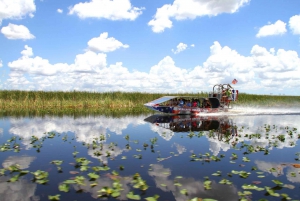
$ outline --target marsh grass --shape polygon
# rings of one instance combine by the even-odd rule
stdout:
[[[240,95],[239,93],[238,101],[234,104],[245,106],[257,106],[276,107],[299,107],[300,105],[300,96],[289,96],[269,95],[263,95],[251,94],[247,94],[241,93]]]
[[[181,96],[191,96],[206,97],[209,95],[205,92],[197,93],[163,93],[120,92],[90,92],[72,91],[68,92],[56,91],[34,91],[4,90],[0,92],[0,112],[1,116],[16,114],[31,116],[51,114],[56,115],[70,115],[79,114],[83,115],[88,114],[111,114],[124,113],[135,114],[148,113],[150,112],[143,104],[166,95]],[[241,93],[237,102],[233,103],[237,105],[262,106],[300,106],[300,96],[281,96],[245,94]]]

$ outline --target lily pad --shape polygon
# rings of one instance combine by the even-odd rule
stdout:
[[[140,195],[134,195],[132,191],[130,192],[126,195],[127,198],[135,200],[140,200],[141,199]]]

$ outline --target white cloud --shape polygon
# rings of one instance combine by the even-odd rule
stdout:
[[[69,8],[69,14],[75,14],[79,17],[83,19],[86,18],[103,18],[111,20],[135,20],[138,16],[142,14],[142,8],[133,7],[130,2],[130,0],[90,0],[89,2],[79,3]]]
[[[29,57],[33,56],[33,53],[32,48],[27,45],[25,45],[25,50],[24,50],[20,53],[25,57]]]
[[[108,38],[108,34],[109,33],[105,32],[101,34],[100,35],[100,36],[96,38],[92,38],[89,42],[88,40],[88,48],[93,51],[107,52],[111,52],[122,47],[123,48],[127,48],[130,46],[126,44],[125,45],[123,44],[119,41],[112,37]]]
[[[71,69],[70,70],[77,72],[97,72],[102,69],[106,67],[106,55],[102,53],[97,54],[97,53],[90,51],[85,52],[87,53],[77,55],[75,59],[75,64],[73,65],[71,65]]]
[[[192,47],[195,47],[195,45],[193,44],[189,45]]]
[[[220,43],[216,41],[210,48],[210,55],[202,65],[188,70],[183,67],[178,67],[170,56],[165,57],[155,65],[149,67],[149,72],[131,71],[120,62],[108,65],[106,59],[107,55],[103,53],[98,53],[91,51],[76,55],[73,64],[60,63],[52,64],[46,59],[37,56],[33,57],[33,53],[31,48],[26,45],[20,58],[7,64],[10,69],[9,79],[5,84],[9,89],[56,90],[109,91],[131,91],[154,92],[194,92],[211,90],[212,86],[217,83],[230,83],[234,77],[239,81],[238,86],[239,90],[248,93],[270,93],[273,89],[281,93],[280,90],[284,90],[284,94],[293,93],[299,89],[300,59],[296,51],[272,48],[269,50],[255,44],[251,50],[251,56],[244,56],[227,46],[222,47]]]
[[[0,68],[3,66],[2,61],[0,58]]]
[[[23,56],[17,60],[9,63],[8,65],[11,69],[11,77],[17,77],[26,73],[33,75],[40,76],[38,75],[47,76],[51,76],[66,73],[70,73],[69,76],[74,72],[78,73],[86,73],[99,72],[101,69],[106,67],[106,55],[102,53],[98,54],[90,51],[88,51],[83,54],[77,55],[75,59],[74,64],[69,65],[64,63],[50,64],[49,61],[38,56],[33,58],[30,56],[33,56],[32,48],[26,45],[24,50],[21,53]]]
[[[61,9],[57,9],[58,14],[59,13],[63,13],[63,10]]]
[[[176,50],[171,49],[173,50],[171,51],[175,54],[177,54],[185,50],[186,50],[187,46],[187,44],[181,43],[180,42],[177,46]]]
[[[1,24],[3,19],[20,19],[28,15],[31,17],[33,17],[33,13],[35,12],[36,8],[35,3],[34,5],[34,0],[1,0],[0,3],[0,26]]]
[[[212,0],[209,1],[205,0],[174,0],[173,4],[166,4],[159,8],[158,8],[153,20],[149,21],[148,25],[152,27],[153,32],[157,33],[162,32],[167,28],[172,28],[172,21],[169,19],[173,18],[176,20],[195,19],[196,17],[207,16],[216,16],[223,13],[234,13],[238,11],[238,9],[248,3],[251,0],[226,0],[228,1]]]
[[[289,26],[292,31],[293,34],[300,34],[300,15],[294,15],[296,16],[292,16],[289,21]]]
[[[26,40],[35,38],[35,36],[31,34],[29,30],[26,26],[22,25],[17,25],[9,23],[8,26],[4,27],[1,29],[1,33],[4,34],[5,37],[9,39],[15,40],[17,39],[21,39]]]
[[[263,37],[275,35],[282,35],[287,32],[286,27],[286,23],[285,23],[280,20],[279,20],[272,24],[266,25],[260,28],[258,33],[257,33],[256,37]]]

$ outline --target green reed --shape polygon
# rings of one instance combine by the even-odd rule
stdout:
[[[238,104],[236,105],[240,105],[247,106],[245,105],[253,106],[257,106],[276,107],[299,107],[300,105],[300,96],[289,96],[269,95],[262,95],[252,94],[248,94],[240,93],[238,97],[238,101],[234,103]]]
[[[57,91],[34,91],[4,90],[0,92],[0,111],[2,115],[8,114],[8,113],[41,115],[52,114],[56,115],[73,114],[83,114],[130,113],[144,113],[149,111],[143,104],[161,97],[162,96],[170,95],[177,96],[187,96],[208,97],[207,92],[193,93],[159,93],[125,92],[94,92],[72,91],[67,92]],[[253,106],[300,106],[300,96],[287,96],[257,95],[240,93],[237,101],[233,104],[245,106],[246,105]]]

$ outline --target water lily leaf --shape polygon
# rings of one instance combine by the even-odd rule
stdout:
[[[260,178],[264,178],[266,176],[262,175],[259,175],[256,177]]]
[[[221,176],[221,172],[220,171],[216,171],[218,172],[211,174],[214,176]]]
[[[3,169],[0,169],[0,176],[5,174],[5,171],[7,170]]]
[[[197,197],[193,198],[188,201],[202,201],[202,199]]]
[[[98,179],[99,177],[99,175],[93,172],[94,173],[89,173],[88,176],[92,179]]]
[[[48,172],[43,171],[39,170],[38,170],[34,172],[30,172],[33,174],[36,180],[37,179],[38,180],[47,178],[48,176]]]
[[[181,194],[185,195],[189,194],[188,193],[187,189],[181,189],[180,192]]]
[[[65,183],[59,185],[59,190],[64,192],[68,192],[69,190],[69,185]]]
[[[115,198],[119,196],[120,196],[120,192],[119,191],[115,191],[110,195]]]
[[[244,184],[242,187],[243,189],[248,190],[254,190],[261,191],[265,189],[263,188],[261,188],[255,185],[252,184],[248,185],[250,184]]]
[[[44,179],[39,179],[35,181],[36,183],[41,184],[45,184],[50,180]]]
[[[291,200],[291,198],[287,195],[289,194],[282,193],[281,196],[282,196],[284,200]]]
[[[57,195],[51,196],[49,194],[48,199],[50,200],[54,200],[55,201],[60,200],[60,196],[58,193]]]
[[[140,200],[141,199],[140,195],[134,195],[132,191],[130,192],[126,195],[127,197],[127,198],[135,200]]]
[[[269,187],[265,187],[266,191],[272,196],[279,197],[280,195],[279,194],[274,192],[274,190]]]
[[[30,172],[27,170],[23,170],[19,172],[21,173],[18,175],[22,176],[28,174]],[[0,172],[0,174],[1,174],[1,173]]]
[[[122,156],[122,157],[120,158],[124,160],[128,158],[126,156]]]
[[[112,175],[118,176],[119,174],[117,171],[113,170],[112,173]]]
[[[76,181],[74,180],[66,180],[62,183],[69,184],[76,184]]]
[[[243,178],[247,178],[251,173],[243,171],[240,171],[239,176]]]
[[[154,197],[150,197],[144,198],[148,201],[157,201],[160,196],[156,194],[157,195],[152,196]]]
[[[238,192],[238,195],[241,196],[247,196],[252,195],[252,192],[250,191],[246,191],[242,192]]]
[[[272,182],[273,182],[277,185],[283,185],[283,183],[281,181],[277,180],[272,180]]]
[[[242,161],[243,160],[245,162],[250,162],[250,159],[247,157],[243,157]]]
[[[182,186],[182,184],[177,182],[173,184],[176,186]]]
[[[226,179],[223,179],[218,183],[223,184],[228,184],[228,185],[233,183],[231,182],[230,181]]]
[[[12,172],[18,172],[22,169],[20,169],[20,165],[18,164],[14,164],[16,165],[12,165],[6,168],[8,170]]]
[[[206,198],[202,199],[202,201],[217,201],[217,200],[209,198]]]
[[[164,184],[160,184],[161,186],[166,187],[168,185]]]
[[[49,163],[51,163],[56,165],[60,165],[64,162],[61,160],[54,160]]]
[[[87,171],[89,167],[84,165],[80,167],[80,171]]]
[[[15,175],[8,180],[8,182],[14,182],[18,181],[19,177],[20,177],[19,174],[17,175]]]
[[[79,174],[81,172],[75,171],[71,171],[68,173],[75,175],[75,174]]]
[[[75,179],[74,179],[77,184],[81,185],[85,185],[84,180],[85,180],[84,176],[76,176]]]
[[[213,181],[207,180],[205,182],[204,180],[204,185],[210,185],[212,182]]]
[[[90,186],[91,187],[98,186],[98,183],[94,182],[95,183],[91,183]]]

